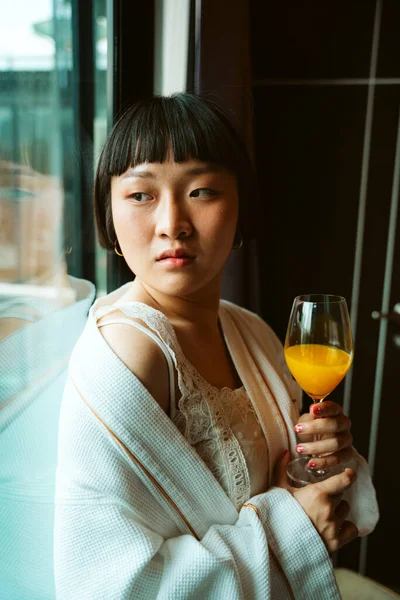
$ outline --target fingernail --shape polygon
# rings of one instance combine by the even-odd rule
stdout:
[[[296,424],[294,427],[294,431],[298,433],[303,432],[305,428],[303,424]]]
[[[285,449],[283,453],[283,457],[285,457],[288,453],[288,449]]]
[[[307,468],[313,469],[317,467],[317,464],[315,462],[311,461],[310,461],[307,466],[309,467]]]
[[[321,413],[322,411],[321,407],[316,405],[314,405],[313,408],[313,413],[316,415]]]
[[[300,453],[304,453],[305,451],[304,446],[302,445],[297,445],[296,448],[296,452]]]

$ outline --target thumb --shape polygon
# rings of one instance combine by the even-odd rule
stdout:
[[[350,468],[346,468],[343,472],[336,475],[333,475],[323,481],[316,484],[322,490],[329,495],[333,496],[341,494],[349,488],[354,482],[357,476],[355,471]]]
[[[287,489],[290,487],[288,481],[286,472],[288,464],[290,460],[290,455],[288,450],[285,450],[281,459],[276,465],[274,470],[273,481],[273,485]]]

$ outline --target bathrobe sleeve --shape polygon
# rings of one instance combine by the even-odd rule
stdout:
[[[146,465],[138,466],[128,448],[117,439],[118,418],[113,425],[98,418],[83,400],[82,395],[69,379],[64,395],[61,412],[59,436],[59,458],[57,472],[55,530],[55,579],[58,600],[150,600],[155,599],[190,600],[221,599],[238,600],[295,598],[299,600],[320,599],[340,599],[329,557],[323,542],[301,507],[287,491],[274,488],[249,500],[250,506],[244,507],[232,518],[223,519],[218,511],[225,492],[215,493],[215,514],[202,515],[201,502],[191,512],[187,500],[189,491],[195,494],[193,504],[204,491],[204,486],[188,471],[186,485],[181,485],[180,493],[164,481],[161,490],[151,479],[152,464],[162,460],[163,448],[156,445],[157,431],[148,429],[150,423],[134,420],[140,418],[134,410],[126,415],[138,430],[146,429],[138,448],[142,447],[151,458]],[[177,445],[173,467],[182,482],[185,467],[184,454]],[[189,531],[179,512],[182,505],[186,507],[186,518],[199,534]],[[102,392],[100,388],[93,388],[92,403]],[[143,386],[137,390],[139,395],[144,393]],[[163,465],[160,473],[168,467]]]

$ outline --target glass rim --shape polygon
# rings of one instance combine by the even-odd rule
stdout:
[[[313,293],[315,294],[303,294],[295,297],[294,302],[300,302],[314,304],[325,304],[327,301],[331,303],[347,303],[345,298],[341,296],[337,295],[329,294],[319,294]]]
[[[310,484],[311,482],[300,479],[297,477],[293,475],[288,471],[287,472],[287,477],[294,483],[302,487],[304,487]]]

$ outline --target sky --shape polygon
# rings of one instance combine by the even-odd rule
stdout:
[[[52,19],[53,0],[0,0],[0,68],[23,69],[27,68],[36,70],[39,66],[43,68],[52,68],[54,61],[54,42],[50,39],[36,34],[32,24]]]
[[[53,0],[0,0],[0,70],[45,70],[54,68],[54,59],[55,45],[52,39],[36,33],[33,28],[34,24],[51,20],[53,16]],[[103,53],[105,43],[99,42],[98,50]]]

